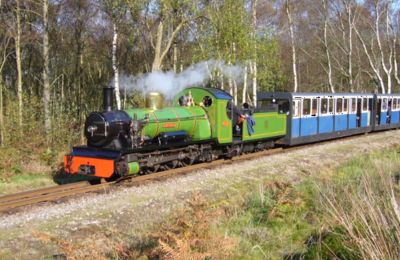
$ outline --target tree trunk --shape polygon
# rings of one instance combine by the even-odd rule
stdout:
[[[242,97],[242,103],[246,103],[247,91],[247,80],[248,68],[247,63],[244,68],[243,88]]]
[[[177,52],[178,52],[177,48],[177,44],[175,42],[173,45],[173,69],[176,74],[177,70],[177,56],[178,56]]]
[[[49,104],[50,106],[50,91],[49,68],[49,39],[48,16],[48,0],[43,0],[43,22],[44,26],[43,39],[43,59],[44,63],[43,72],[43,80],[44,88],[43,92],[44,112],[45,127],[46,139],[49,144],[50,139],[51,127],[51,118]]]
[[[294,37],[293,22],[291,14],[290,5],[289,0],[286,0],[286,12],[288,17],[289,27],[290,36],[291,40],[292,54],[292,60],[293,74],[294,86],[294,90],[292,91],[297,92],[298,90],[298,84],[297,69],[297,65],[295,43]]]
[[[253,89],[253,106],[257,107],[257,62],[255,61],[253,61],[253,71],[252,75]]]
[[[154,48],[155,55],[154,53],[154,58],[152,66],[152,71],[158,71],[162,69],[162,63],[165,57],[170,49],[173,42],[177,34],[182,28],[186,21],[183,21],[178,24],[169,37],[164,44],[165,47],[163,49],[163,39],[164,25],[162,20],[160,20],[159,25],[158,23],[156,38],[156,43],[154,47],[152,43],[152,47]]]
[[[154,51],[155,51],[154,58],[152,66],[152,72],[161,70],[161,48],[163,36],[163,21],[160,21],[158,25],[156,37],[156,43]]]
[[[4,135],[5,133],[3,111],[3,80],[1,70],[0,71],[0,147],[4,147]]]
[[[375,22],[376,37],[380,53],[381,61],[381,65],[387,77],[387,93],[390,94],[391,92],[391,88],[392,82],[391,84],[392,72],[392,63],[391,58],[392,52],[390,52],[389,63],[389,68],[386,66],[384,54],[381,41],[380,32],[380,28],[379,23],[381,14],[379,8],[379,2],[378,0],[375,4],[376,17]],[[386,21],[387,27],[388,29],[388,21],[389,19],[388,10],[386,10],[387,14],[386,17]]]
[[[325,51],[327,59],[328,67],[328,81],[329,87],[332,93],[335,93],[335,90],[333,85],[332,74],[332,67],[330,53],[329,49],[327,33],[328,22],[328,9],[326,4],[326,0],[323,0],[324,14],[324,43]]]
[[[374,72],[375,76],[377,77],[379,81],[379,85],[381,88],[382,94],[384,94],[386,93],[385,86],[383,79],[379,71],[379,68],[376,67],[364,41],[356,27],[354,27],[355,33],[356,31],[357,36],[361,43],[363,47],[365,53],[368,59],[370,66]]]
[[[347,8],[348,16],[348,23],[349,29],[348,27],[349,33],[349,37],[348,42],[349,46],[348,57],[348,71],[349,83],[350,91],[353,92],[354,92],[353,82],[352,63],[352,55],[353,51],[352,36],[353,29],[352,12],[352,7],[349,3]]]
[[[22,135],[23,131],[23,100],[22,79],[22,70],[21,49],[21,36],[22,32],[21,23],[21,17],[20,0],[16,0],[16,15],[17,29],[15,41],[16,60],[17,64],[17,90],[19,113],[18,112],[19,118],[18,117],[19,122],[19,127],[20,127],[19,131]]]
[[[257,46],[256,30],[257,24],[257,4],[258,0],[253,0],[252,7],[252,12],[253,32],[253,62],[250,62],[250,67],[252,67],[251,72],[252,70],[252,81],[253,103],[255,107],[257,103]]]
[[[122,109],[121,108],[120,88],[119,85],[119,73],[117,61],[117,48],[118,34],[117,27],[115,23],[113,23],[113,33],[112,52],[112,64],[114,75],[114,85],[115,91],[114,89],[116,99],[117,107],[118,110]]]

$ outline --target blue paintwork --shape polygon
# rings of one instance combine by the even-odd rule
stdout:
[[[291,132],[292,138],[295,138],[300,136],[300,118],[294,118],[292,119],[292,123]]]
[[[316,135],[317,133],[317,117],[308,117],[306,118],[301,118],[300,136],[305,136]]]
[[[342,131],[347,129],[347,114],[343,114],[345,115],[335,115],[335,131]]]
[[[391,123],[392,122],[394,124],[396,124],[400,122],[400,111],[392,111]]]
[[[348,129],[353,129],[357,127],[357,115],[355,114],[349,114],[348,117]]]
[[[206,88],[206,90],[207,90],[213,94],[217,99],[229,100],[233,99],[232,98],[229,94],[224,91],[220,89],[214,88]]]
[[[116,151],[99,150],[95,150],[90,148],[82,147],[74,147],[72,153],[69,155],[76,156],[86,157],[105,158],[115,159],[118,158],[120,156],[120,152]]]
[[[321,116],[319,119],[319,133],[328,133],[333,132],[333,125],[334,119],[333,115],[329,115],[327,116]]]
[[[361,127],[365,127],[369,126],[368,117],[368,112],[362,112],[361,117]]]
[[[387,115],[387,111],[383,111],[385,112],[381,112],[380,121],[380,125],[385,125],[387,124],[386,119],[387,121],[386,117]]]

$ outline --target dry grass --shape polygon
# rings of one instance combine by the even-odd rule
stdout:
[[[201,194],[197,192],[188,203],[187,207],[179,211],[175,212],[171,220],[162,225],[159,231],[150,235],[155,242],[159,245],[143,254],[153,259],[211,259],[226,259],[234,255],[234,251],[237,246],[237,242],[233,239],[213,231],[216,224],[219,218],[225,216],[224,209],[209,209],[210,206]]]
[[[333,220],[330,224],[332,227],[337,226],[342,228],[346,237],[343,241],[350,247],[355,247],[359,253],[360,257],[364,259],[400,259],[400,213],[398,201],[399,197],[399,188],[390,172],[384,172],[378,168],[374,168],[365,171],[353,184],[345,183],[341,185],[325,185],[321,188],[322,200],[322,207]]]

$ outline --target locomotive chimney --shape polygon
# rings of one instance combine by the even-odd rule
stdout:
[[[158,92],[149,92],[146,96],[146,107],[154,110],[161,109],[163,108],[164,98],[162,94]]]
[[[112,111],[113,107],[113,96],[114,88],[109,86],[105,86],[104,88],[103,86],[103,110],[107,112],[108,112]]]

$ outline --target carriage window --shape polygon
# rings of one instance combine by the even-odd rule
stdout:
[[[312,99],[312,116],[313,116],[317,115],[318,111],[318,107],[317,103],[318,105],[318,100],[316,99]]]
[[[352,98],[351,101],[352,102],[351,107],[351,111],[352,113],[356,113],[357,109],[356,104],[357,106],[357,98]]]
[[[328,110],[329,113],[333,113],[334,105],[334,99],[329,99],[329,103]]]
[[[363,111],[368,111],[368,98],[363,98]]]
[[[397,99],[397,109],[400,109],[400,99]]]
[[[387,110],[387,98],[384,98],[382,101],[382,110],[385,110],[383,111]]]
[[[310,115],[311,107],[311,100],[309,99],[304,99],[303,102],[303,115]]]
[[[327,114],[328,110],[328,99],[324,98],[322,98],[321,101],[321,114]]]
[[[348,110],[348,99],[345,98],[343,101],[344,101],[344,107],[343,111],[345,114]]]
[[[392,105],[393,109],[397,109],[397,98],[393,98],[393,104]]]
[[[336,111],[337,113],[341,113],[343,110],[343,100],[342,98],[338,98],[336,101]]]
[[[294,100],[293,103],[293,117],[299,117],[299,100]]]

